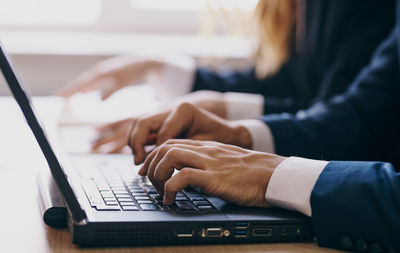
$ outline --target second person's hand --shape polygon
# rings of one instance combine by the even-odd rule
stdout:
[[[238,146],[245,148],[252,148],[251,136],[247,129],[234,121],[228,121],[190,103],[182,103],[171,111],[141,117],[135,120],[134,125],[129,136],[128,144],[131,148],[134,155],[135,164],[139,164],[143,163],[147,155],[144,146],[156,144],[158,146],[169,139],[176,138],[183,138],[195,140],[210,140]]]

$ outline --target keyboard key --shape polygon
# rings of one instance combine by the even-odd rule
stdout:
[[[147,192],[146,192],[142,190],[130,190],[131,195],[132,194],[138,194],[136,195],[145,194],[147,195]]]
[[[125,211],[138,211],[138,207],[134,206],[124,206],[121,208]]]
[[[117,198],[119,201],[124,200],[132,200],[133,198],[129,196],[126,196],[122,197],[117,197]]]
[[[103,197],[104,201],[113,201],[117,200],[113,197],[104,197],[104,199]]]
[[[210,203],[207,201],[193,201],[193,203],[197,206],[210,206]]]
[[[177,196],[175,200],[178,201],[182,201],[187,200],[189,199],[185,196]]]
[[[196,210],[196,208],[191,202],[187,201],[175,201],[176,206],[181,210]]]
[[[125,189],[125,187],[123,183],[122,182],[120,183],[109,183],[109,186],[112,188],[120,188]]]
[[[133,197],[137,200],[150,200],[150,197],[146,196],[135,196]]]
[[[111,193],[105,192],[107,193],[102,193],[100,194],[104,197],[102,198],[109,197],[114,197],[114,195],[115,194]]]
[[[129,193],[125,190],[120,190],[116,191],[113,191],[114,194],[127,194]]]
[[[191,192],[186,192],[187,196],[194,201],[197,200],[205,200],[205,199],[200,193],[193,191],[189,191]]]
[[[131,190],[142,190],[142,188],[137,184],[127,184],[127,187]]]
[[[112,191],[126,191],[126,188],[124,187],[111,187]]]
[[[143,191],[137,192],[139,191],[131,191],[132,195],[137,196],[149,195],[145,192]]]
[[[102,205],[98,205],[97,207],[96,205],[96,210],[101,211],[118,211],[121,209],[117,206],[112,206]]]
[[[153,204],[141,204],[140,207],[141,209],[147,211],[154,210],[158,210],[157,206]]]
[[[118,193],[120,194],[116,194],[114,195],[118,198],[119,197],[129,197],[131,196],[127,193],[123,193],[125,194]]]
[[[146,187],[147,188],[147,192],[150,193],[158,194],[156,193],[158,193],[155,187],[151,185]]]
[[[106,203],[105,201],[106,205],[118,205],[117,201],[106,201]]]
[[[121,202],[133,202],[133,199],[129,198],[118,198],[118,201]]]
[[[210,206],[198,206],[198,209],[202,211],[208,211],[215,210],[214,207]]]
[[[140,204],[151,204],[154,203],[150,200],[137,200],[137,203]]]
[[[181,192],[177,192],[176,197],[186,197],[186,195],[185,195]]]
[[[120,202],[120,205],[123,206],[135,206],[137,205],[133,202]]]

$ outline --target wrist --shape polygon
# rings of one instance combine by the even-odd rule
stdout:
[[[267,190],[270,180],[275,170],[279,165],[283,161],[287,158],[271,154],[251,151],[253,155],[250,157],[253,166],[248,166],[253,168],[252,172],[253,182],[256,187],[257,185],[257,191],[255,197],[256,202],[257,202],[256,206],[270,206],[270,203],[265,198],[265,194]]]

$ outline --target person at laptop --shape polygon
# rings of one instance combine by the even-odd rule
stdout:
[[[224,118],[232,120],[257,117],[265,114],[286,112],[294,113],[309,106],[314,102],[327,99],[336,94],[344,91],[360,69],[367,64],[374,49],[388,34],[394,22],[394,0],[386,1],[369,0],[361,1],[331,0],[327,1],[309,0],[296,1],[292,0],[261,0],[257,5],[255,15],[258,25],[259,46],[255,53],[254,67],[247,71],[220,74],[195,66],[193,59],[184,56],[174,57],[169,56],[146,58],[118,57],[102,62],[73,81],[60,94],[68,97],[75,93],[97,89],[103,89],[103,98],[107,98],[117,90],[131,84],[142,83],[145,76],[155,76],[157,81],[151,82],[158,97],[170,100],[192,91],[209,90],[194,93],[182,99],[196,104]],[[101,134],[106,136],[93,145],[97,148],[106,142],[110,148],[104,150],[113,152],[120,151],[126,144],[125,132],[130,126],[130,121],[123,121],[104,128]],[[114,132],[111,136],[106,133]]]
[[[366,252],[400,252],[400,133],[400,19],[392,32],[378,48],[368,66],[362,70],[350,87],[344,93],[324,102],[317,103],[308,109],[294,114],[267,115],[257,120],[250,128],[246,128],[246,121],[228,121],[189,103],[183,103],[171,112],[157,114],[142,118],[130,135],[130,142],[137,164],[144,163],[138,174],[147,177],[164,197],[164,205],[173,203],[176,192],[188,186],[200,187],[207,193],[241,205],[256,206],[276,206],[299,211],[311,217],[319,246]],[[149,154],[144,153],[143,145],[154,142],[159,145]],[[326,161],[337,157],[356,160],[379,160],[385,162],[367,161]],[[317,160],[290,156],[295,154]],[[170,139],[183,136],[190,139]],[[396,13],[400,13],[399,0]]]

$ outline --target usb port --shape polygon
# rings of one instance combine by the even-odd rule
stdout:
[[[236,222],[235,225],[237,227],[247,227],[248,225],[248,223],[246,222]]]
[[[248,233],[246,229],[236,229],[235,232],[235,237],[247,237],[248,235]]]
[[[176,236],[181,238],[188,237],[193,237],[194,233],[194,230],[186,229],[179,229],[175,230],[175,232]]]
[[[253,228],[252,231],[252,235],[256,237],[264,237],[271,236],[272,234],[272,229],[270,228],[263,228],[259,227],[261,228]]]

